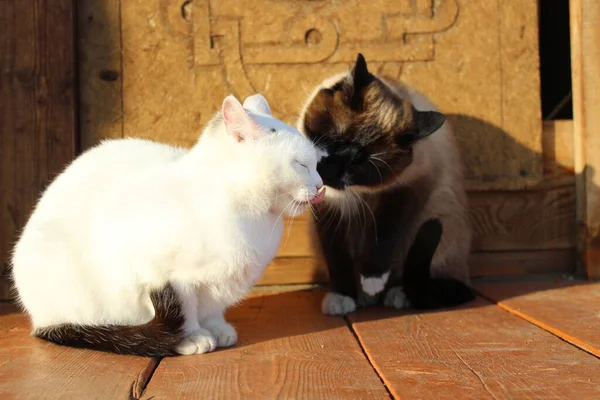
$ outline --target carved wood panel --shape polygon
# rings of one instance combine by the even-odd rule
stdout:
[[[429,95],[449,117],[456,129],[470,189],[478,190],[527,188],[542,181],[541,123],[537,31],[537,2],[533,0],[468,1],[464,0],[277,0],[127,0],[85,0],[82,8],[94,15],[80,15],[80,31],[91,38],[80,46],[88,57],[83,61],[82,94],[82,121],[92,121],[84,127],[84,143],[91,145],[103,137],[140,136],[188,146],[193,144],[199,132],[227,94],[232,93],[241,99],[258,91],[268,98],[276,115],[293,124],[305,98],[312,88],[327,76],[348,69],[359,51],[363,53],[373,71],[402,79]],[[116,70],[118,79],[102,83],[104,98],[95,97],[103,63]],[[87,116],[99,110],[95,103],[110,111],[104,119],[102,115]],[[120,109],[120,124],[115,125],[115,108]],[[95,40],[105,29],[109,34],[101,41]]]

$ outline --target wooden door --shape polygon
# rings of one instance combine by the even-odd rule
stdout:
[[[76,149],[76,100],[77,86],[76,82],[75,29],[76,12],[74,0],[3,0],[0,4],[0,66],[2,70],[0,77],[0,262],[0,300],[9,298],[8,264],[11,251],[19,233],[25,224],[38,197],[46,185],[73,159]]]

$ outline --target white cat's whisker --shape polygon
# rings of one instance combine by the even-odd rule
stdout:
[[[274,223],[273,227],[269,236],[269,241],[272,237],[272,235],[276,226],[277,226],[278,221],[280,220],[283,215],[285,211],[289,206],[294,204],[295,200],[293,198],[284,208],[280,214],[279,214]]]

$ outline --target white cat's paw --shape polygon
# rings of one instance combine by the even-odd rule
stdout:
[[[344,315],[356,311],[356,304],[354,300],[350,297],[338,293],[332,292],[327,293],[322,302],[322,313],[326,315]]]
[[[213,351],[217,346],[217,341],[213,335],[207,330],[202,328],[195,331],[186,337],[175,347],[175,351],[179,354],[184,355],[201,354]]]
[[[230,324],[226,322],[212,325],[205,325],[205,328],[210,331],[217,341],[217,347],[231,347],[237,343],[237,333],[234,327]]]
[[[402,287],[401,286],[397,286],[392,288],[386,293],[384,301],[384,306],[396,309],[400,309],[409,308],[410,304],[406,296]]]
[[[362,290],[370,296],[374,296],[379,293],[383,291],[389,277],[389,271],[379,276],[368,277],[366,278],[362,275],[360,275],[360,279]]]

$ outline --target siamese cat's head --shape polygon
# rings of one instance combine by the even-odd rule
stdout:
[[[299,121],[299,129],[323,151],[317,169],[324,181],[325,185],[337,190],[349,188],[365,191],[377,191],[385,188],[394,182],[412,162],[414,144],[433,133],[443,125],[445,118],[441,113],[433,111],[418,111],[409,100],[400,98],[396,92],[385,83],[369,72],[364,56],[359,54],[353,68],[347,73],[329,79],[313,92],[313,97],[309,100]]]
[[[317,150],[313,143],[305,137],[296,129],[273,117],[266,99],[260,93],[247,98],[243,105],[232,95],[224,99],[221,113],[228,136],[230,146],[234,146],[232,156],[237,158],[231,161],[236,164],[237,171],[247,186],[253,188],[254,198],[247,201],[257,200],[264,204],[268,203],[271,211],[294,217],[304,212],[309,205],[320,202],[324,197],[323,181],[317,171]]]

